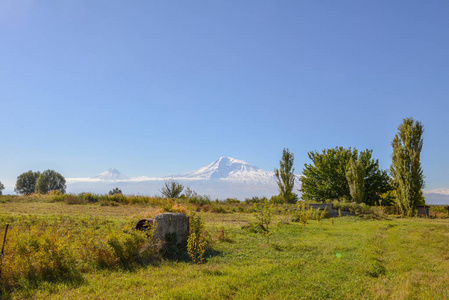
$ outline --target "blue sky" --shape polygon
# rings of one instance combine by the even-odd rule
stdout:
[[[113,167],[130,176],[162,176],[194,170],[222,156],[229,156],[246,161],[268,171],[277,167],[284,147],[294,152],[296,173],[300,173],[304,164],[309,162],[306,152],[339,146],[371,149],[383,168],[390,166],[391,142],[402,119],[411,116],[423,123],[425,129],[422,163],[428,189],[449,187],[448,135],[449,89],[449,1],[85,1],[58,1],[0,0],[0,109],[1,115],[0,180],[11,190],[18,175],[28,170],[55,169],[66,177],[88,177]]]

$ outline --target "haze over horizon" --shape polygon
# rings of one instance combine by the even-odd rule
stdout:
[[[320,1],[225,1],[166,2],[136,1],[132,3],[103,1],[53,1],[45,2],[0,0],[0,96],[2,139],[0,150],[0,180],[6,187],[5,192],[13,190],[17,176],[26,171],[56,170],[67,178],[89,177],[113,167],[130,177],[146,176],[155,177],[192,171],[223,156],[235,157],[269,172],[277,167],[284,147],[295,154],[295,174],[301,174],[303,165],[310,162],[306,153],[339,146],[373,150],[373,158],[379,159],[381,169],[387,169],[391,162],[391,142],[403,118],[412,117],[424,125],[424,144],[421,158],[427,190],[449,189],[449,161],[445,155],[449,146],[447,115],[449,111],[449,31],[449,2],[412,3],[408,1],[380,2]]]

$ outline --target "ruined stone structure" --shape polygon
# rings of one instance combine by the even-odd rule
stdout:
[[[188,218],[185,214],[179,213],[164,213],[157,215],[154,219],[155,227],[153,237],[155,242],[161,241],[159,242],[165,243],[168,236],[175,237],[177,245],[186,245],[188,237],[189,229],[189,222]]]

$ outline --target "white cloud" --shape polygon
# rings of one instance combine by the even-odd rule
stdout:
[[[424,194],[436,194],[449,195],[449,188],[437,188],[439,189],[435,189],[424,191]]]

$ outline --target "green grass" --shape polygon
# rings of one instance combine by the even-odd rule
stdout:
[[[319,223],[313,220],[306,226],[286,221],[288,215],[276,214],[273,223],[273,231],[268,245],[262,235],[241,228],[256,220],[251,213],[202,213],[207,230],[211,237],[212,245],[204,264],[198,265],[183,261],[160,260],[156,263],[136,265],[132,267],[88,268],[82,272],[82,281],[76,283],[68,281],[41,281],[35,286],[18,286],[9,296],[13,298],[62,299],[141,299],[145,298],[168,299],[296,299],[300,298],[377,299],[449,299],[449,219],[417,219],[365,220],[358,217],[335,218],[333,226],[328,218]],[[102,206],[98,204],[68,205],[64,203],[26,202],[0,202],[0,229],[6,221],[18,222],[27,218],[58,222],[67,218],[80,225],[81,219],[90,224],[96,220],[98,226],[112,222],[119,228],[143,216],[157,212],[158,208],[147,205]],[[221,242],[218,237],[223,229],[227,239]],[[97,234],[107,233],[100,227]],[[77,237],[72,237],[74,243]]]

